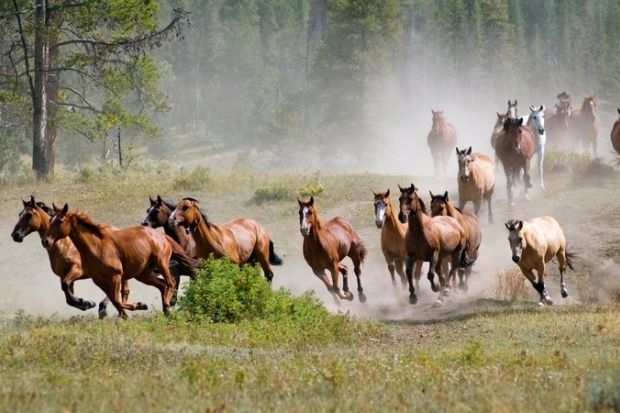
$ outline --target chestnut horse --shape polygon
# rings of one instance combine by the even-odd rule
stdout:
[[[146,216],[142,224],[143,225],[153,228],[163,227],[164,233],[169,236],[182,246],[187,254],[192,257],[196,257],[196,247],[194,239],[189,233],[186,228],[179,226],[174,226],[170,225],[169,218],[175,208],[174,204],[164,201],[158,194],[156,199],[154,199],[149,196],[150,206],[146,211]]]
[[[386,261],[391,278],[393,287],[396,287],[396,282],[394,274],[395,271],[399,274],[403,288],[407,288],[407,282],[406,275],[404,271],[404,263],[406,259],[405,242],[405,237],[407,229],[407,225],[400,222],[391,200],[390,195],[390,191],[388,188],[386,192],[373,193],[374,197],[375,221],[377,228],[381,229],[381,248]],[[419,288],[420,272],[418,268],[414,273],[415,276],[416,288]]]
[[[61,288],[65,295],[66,303],[71,306],[83,311],[90,309],[96,305],[93,301],[75,297],[74,292],[74,281],[91,278],[83,269],[79,253],[69,238],[57,241],[51,248],[47,249],[48,256],[52,271],[61,279]],[[26,236],[33,232],[37,232],[42,240],[50,224],[53,211],[42,202],[36,202],[32,195],[29,201],[22,201],[23,209],[19,214],[19,218],[11,234],[14,241],[21,243]],[[99,305],[99,318],[106,317],[106,308],[109,301],[106,297]],[[128,282],[122,286],[122,295],[125,300],[129,293]]]
[[[561,292],[562,297],[566,298],[568,294],[564,280],[564,275],[567,266],[573,270],[571,259],[575,255],[567,251],[566,239],[561,227],[555,219],[549,216],[535,218],[527,222],[514,219],[507,221],[505,225],[509,232],[509,241],[512,253],[512,259],[520,268],[525,277],[530,281],[540,296],[539,306],[554,304],[545,289],[544,281],[546,276],[546,264],[556,256],[559,264]],[[537,280],[533,273],[535,269],[537,273]]]
[[[517,119],[506,119],[503,132],[498,136],[495,148],[495,152],[497,157],[502,163],[506,178],[508,197],[510,204],[514,205],[512,193],[512,186],[519,178],[522,170],[523,171],[524,187],[524,193],[527,200],[529,190],[532,186],[531,180],[529,172],[531,159],[535,151],[535,144],[534,137],[531,131],[527,126],[523,125],[523,118]]]
[[[479,250],[482,239],[482,232],[478,218],[474,215],[468,212],[463,212],[455,207],[449,199],[447,190],[443,195],[435,195],[429,191],[431,198],[431,214],[433,217],[438,216],[448,216],[454,218],[462,227],[465,233],[466,241],[465,248],[463,252],[464,256],[460,263],[460,267],[458,271],[459,277],[459,289],[467,291],[468,287],[468,280],[471,274],[472,267],[479,255]]]
[[[459,208],[463,210],[465,205],[470,201],[474,204],[474,210],[477,217],[483,200],[487,200],[488,210],[488,222],[493,224],[492,197],[495,185],[495,165],[491,157],[483,153],[472,153],[472,147],[460,151],[457,146],[456,151],[459,168],[458,177]]]
[[[367,250],[358,234],[344,218],[336,217],[324,223],[320,219],[314,203],[314,198],[310,197],[309,201],[305,202],[298,199],[299,211],[300,231],[303,237],[303,254],[306,261],[316,276],[323,281],[328,290],[333,294],[341,299],[352,300],[354,295],[349,291],[348,280],[348,267],[341,262],[347,256],[352,260],[356,277],[360,303],[365,303],[366,299],[361,282],[361,267],[367,254]],[[339,272],[343,278],[343,290],[339,289]],[[325,273],[327,269],[331,274],[331,283]]]
[[[599,126],[599,120],[596,113],[597,99],[596,95],[585,97],[581,107],[573,110],[569,118],[570,134],[573,142],[576,146],[579,142],[587,153],[591,145],[592,149],[592,156],[596,158],[597,152],[597,141]]]
[[[121,285],[127,280],[133,278],[159,289],[161,294],[163,311],[168,313],[172,296],[175,289],[175,282],[169,269],[170,258],[173,258],[185,267],[186,273],[194,272],[195,260],[187,256],[181,247],[168,236],[154,229],[143,226],[115,230],[110,227],[95,222],[87,214],[77,211],[69,211],[67,204],[61,209],[54,206],[55,215],[42,240],[44,247],[51,248],[58,240],[69,237],[79,252],[84,270],[91,276],[96,285],[102,289],[123,318],[127,317],[125,310],[147,310],[145,303],[129,303],[122,300],[121,293]],[[163,280],[155,275],[156,270],[163,275]]]
[[[620,117],[614,124],[612,128],[611,135],[611,142],[616,154],[620,155]],[[620,108],[616,109],[620,115]]]
[[[266,278],[270,283],[274,275],[270,265],[282,265],[282,259],[275,254],[273,243],[264,227],[256,221],[244,217],[222,225],[211,223],[206,215],[202,213],[198,205],[198,201],[192,198],[185,198],[177,203],[169,219],[172,226],[181,226],[189,230],[196,243],[196,257],[207,259],[212,253],[217,258],[226,257],[232,262],[238,265],[258,262],[262,268]]]
[[[420,261],[429,261],[428,278],[431,284],[431,289],[435,292],[440,292],[438,302],[442,302],[448,280],[454,278],[463,258],[463,253],[466,243],[465,233],[462,227],[454,218],[445,216],[429,217],[424,202],[417,196],[417,189],[413,184],[408,188],[399,187],[401,193],[399,219],[402,223],[408,222],[408,228],[405,241],[407,257],[406,262],[406,270],[409,286],[409,300],[412,305],[418,302],[413,283],[413,264]],[[451,266],[448,277],[444,277],[442,263],[449,258]],[[436,272],[440,281],[440,287],[435,286],[434,277]]]
[[[455,129],[452,124],[448,123],[443,116],[443,111],[437,111],[431,110],[432,114],[432,127],[427,137],[427,143],[430,149],[434,164],[435,174],[437,176],[441,173],[445,174],[449,157],[452,149],[457,144],[457,134]]]
[[[497,137],[503,132],[504,128],[504,123],[505,121],[508,117],[508,113],[501,113],[497,112],[497,117],[493,130],[491,137],[491,145],[494,150],[495,148]]]

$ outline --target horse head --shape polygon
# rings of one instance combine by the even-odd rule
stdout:
[[[440,110],[436,111],[432,109],[431,108],[432,116],[432,130],[434,133],[438,133],[440,128],[445,122],[443,115],[443,110]]]
[[[59,239],[69,236],[71,229],[71,219],[72,213],[69,211],[68,204],[65,204],[63,208],[60,208],[54,204],[52,204],[54,212],[54,215],[51,221],[50,225],[41,241],[43,246],[48,249]]]
[[[508,230],[509,234],[508,238],[510,245],[512,253],[512,258],[513,262],[518,263],[520,261],[523,249],[525,248],[525,241],[523,235],[523,221],[514,219],[510,219],[504,224]]]
[[[508,101],[508,108],[507,113],[509,118],[514,119],[516,119],[518,115],[518,110],[517,105],[518,101],[515,99],[514,103],[509,100]]]
[[[374,201],[375,217],[375,223],[378,229],[382,229],[386,215],[391,204],[389,200],[390,192],[389,188],[384,192],[375,193],[373,190]]]
[[[586,113],[591,113],[592,115],[596,115],[596,110],[598,102],[598,97],[595,95],[590,95],[592,96],[588,96],[584,97],[584,100],[582,106],[582,110]]]
[[[170,215],[168,219],[169,225],[174,226],[180,225],[186,228],[191,229],[195,229],[203,218],[206,222],[206,216],[201,211],[198,205],[198,201],[194,198],[186,197],[179,201]]]
[[[513,149],[517,154],[521,154],[521,137],[522,131],[521,127],[523,124],[523,119],[522,117],[514,119],[507,118],[504,124],[504,130],[511,143]]]
[[[23,208],[18,215],[18,220],[11,234],[12,239],[16,242],[22,242],[25,237],[31,233],[41,229],[45,219],[50,220],[43,215],[48,213],[40,206],[47,208],[45,204],[36,202],[32,194],[30,200],[26,201],[22,199]]]
[[[449,203],[448,191],[446,191],[442,194],[436,195],[429,191],[431,198],[431,202],[430,206],[431,210],[431,216],[445,215],[449,214],[448,213],[448,201]]]
[[[539,135],[544,135],[545,131],[545,125],[544,112],[545,108],[543,104],[538,107],[532,105],[528,108],[530,108],[530,121],[532,128],[536,130]]]
[[[416,192],[418,190],[413,183],[408,187],[403,188],[398,184],[401,194],[399,198],[400,210],[398,216],[400,223],[406,223],[411,213],[415,213],[419,207],[419,201]]]
[[[304,237],[309,236],[312,232],[313,227],[317,225],[317,216],[316,209],[314,206],[314,199],[312,195],[308,201],[303,201],[298,198],[297,199],[299,206],[299,210],[300,232]]]
[[[160,195],[157,195],[156,200],[149,196],[150,206],[146,210],[146,215],[142,223],[142,225],[151,227],[156,228],[164,226],[167,222],[172,212],[171,207],[165,202],[164,202]]]
[[[461,150],[457,147],[456,152],[459,169],[458,175],[462,182],[467,182],[470,180],[471,172],[471,164],[474,160],[471,155],[472,151],[471,145],[469,148]]]

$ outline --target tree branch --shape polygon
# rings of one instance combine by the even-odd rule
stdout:
[[[17,20],[20,37],[22,46],[24,53],[24,59],[28,81],[31,97],[34,101],[36,95],[35,90],[34,84],[30,70],[28,53],[28,49],[22,25],[21,16],[20,12],[19,12],[16,0],[13,0],[13,4],[15,9],[15,16]]]
[[[58,89],[70,91],[76,95],[88,106],[90,110],[97,113],[101,112],[101,111],[97,109],[94,105],[89,102],[84,95],[75,89],[67,86],[59,86]],[[74,105],[70,105],[73,106],[78,107],[80,106]],[[54,103],[61,104],[57,102],[56,102]]]
[[[58,106],[66,106],[70,108],[74,108],[85,110],[95,113],[101,113],[101,111],[91,106],[87,106],[81,105],[75,103],[67,102],[57,102],[50,100],[50,102]],[[68,110],[71,111],[70,109]]]

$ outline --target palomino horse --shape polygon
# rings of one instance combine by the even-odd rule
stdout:
[[[446,216],[439,216],[431,218],[428,214],[424,202],[417,196],[417,189],[413,184],[408,188],[399,187],[401,193],[399,219],[402,223],[408,222],[408,228],[405,241],[407,255],[406,270],[409,286],[409,300],[412,305],[418,302],[413,283],[413,264],[420,261],[429,261],[428,278],[431,284],[431,289],[435,292],[439,292],[438,302],[442,302],[449,280],[454,278],[463,258],[463,253],[466,243],[465,233],[462,227],[454,218]],[[450,260],[451,267],[448,276],[444,277],[442,263],[446,260]],[[434,279],[435,272],[438,276],[441,286],[435,286]]]
[[[536,150],[540,182],[540,186],[544,191],[543,166],[546,141],[545,122],[544,113],[545,107],[541,104],[539,108],[532,105],[530,107],[530,114],[526,123],[534,135],[536,146]]]
[[[477,217],[483,200],[487,200],[488,210],[488,219],[489,223],[493,223],[492,199],[495,183],[495,165],[490,156],[480,152],[472,153],[472,147],[462,150],[456,149],[457,159],[459,167],[458,178],[459,209],[463,210],[467,202],[471,201],[474,205],[474,210]]]
[[[435,174],[437,176],[441,173],[445,174],[448,161],[452,148],[457,144],[457,134],[453,125],[446,121],[443,115],[443,111],[437,111],[431,110],[433,115],[432,122],[432,127],[427,137],[427,143],[430,149],[434,164]]]
[[[84,311],[92,308],[96,305],[93,301],[75,297],[74,292],[74,281],[91,277],[83,271],[79,253],[69,238],[58,240],[47,252],[52,271],[61,279],[61,288],[65,295],[66,304]],[[42,240],[50,225],[51,217],[53,210],[41,202],[36,202],[32,195],[29,201],[22,201],[23,209],[19,214],[19,218],[11,235],[14,241],[21,243],[26,236],[33,232],[37,232]],[[99,305],[99,317],[103,318],[106,314],[106,308],[109,301],[106,297]],[[129,293],[128,283],[124,283],[122,290],[124,300]]]
[[[572,137],[572,141],[576,146],[579,142],[587,153],[591,145],[592,147],[592,156],[596,158],[597,152],[597,141],[599,126],[599,120],[596,113],[597,99],[596,95],[585,97],[581,108],[573,110],[569,118],[570,133]]]
[[[116,229],[97,223],[84,213],[77,211],[69,211],[67,204],[61,209],[54,206],[55,215],[42,241],[43,246],[50,249],[58,240],[69,237],[79,252],[84,270],[91,276],[96,285],[102,289],[119,312],[119,317],[127,318],[126,310],[147,310],[145,303],[130,303],[123,301],[121,294],[121,285],[127,280],[133,278],[159,289],[161,294],[163,311],[168,314],[171,298],[175,288],[175,282],[169,269],[170,258],[174,258],[190,274],[197,262],[185,254],[182,248],[174,240],[157,230],[143,226],[132,227],[125,229]],[[163,280],[155,275],[156,270],[163,275]]]
[[[325,223],[321,221],[314,203],[314,198],[310,197],[309,201],[305,202],[298,199],[299,209],[300,231],[303,237],[303,254],[306,261],[316,276],[323,281],[328,290],[341,299],[352,300],[354,295],[349,291],[348,280],[348,267],[341,262],[347,256],[352,260],[356,277],[360,303],[364,303],[366,299],[361,282],[361,267],[367,254],[367,250],[358,234],[343,217],[335,217]],[[343,278],[343,290],[339,289],[339,272]],[[325,272],[327,269],[331,274],[331,283]]]
[[[407,279],[404,270],[404,263],[406,258],[405,243],[405,237],[407,229],[407,225],[401,223],[398,219],[398,215],[392,203],[390,196],[390,189],[385,192],[373,193],[374,197],[375,221],[377,228],[381,229],[381,247],[391,276],[392,284],[395,288],[396,284],[394,273],[396,271],[399,275],[404,289],[407,285]],[[419,288],[419,278],[420,272],[418,268],[414,273],[417,277],[416,280],[416,288]]]
[[[535,144],[533,135],[531,131],[527,126],[523,125],[523,118],[517,119],[506,119],[504,126],[504,131],[498,136],[495,149],[496,156],[501,161],[506,177],[508,197],[510,204],[513,205],[512,186],[520,176],[521,171],[523,171],[524,185],[524,193],[527,200],[529,190],[532,186],[529,172],[530,166],[530,162],[535,150]]]
[[[146,211],[146,216],[142,224],[143,225],[153,228],[163,227],[164,233],[172,238],[181,245],[188,255],[194,257],[196,256],[196,246],[193,237],[188,233],[187,229],[179,226],[172,226],[169,222],[169,218],[175,208],[174,204],[164,201],[158,194],[156,199],[149,197],[150,206]]]
[[[510,99],[508,102],[507,115],[509,119],[517,119],[518,117],[518,110],[517,106],[518,102],[515,98],[515,100],[513,104]]]
[[[496,142],[499,135],[503,133],[505,120],[507,119],[508,115],[507,113],[501,113],[497,112],[497,117],[493,130],[491,137],[491,145],[494,150],[495,148]]]
[[[620,119],[617,119],[612,128],[611,135],[611,142],[616,154],[620,155]],[[616,109],[620,115],[620,108]]]
[[[478,257],[480,245],[482,240],[482,231],[477,217],[469,212],[462,212],[453,205],[449,199],[447,190],[443,195],[435,195],[429,191],[431,198],[431,214],[433,217],[438,216],[448,216],[454,218],[462,227],[465,232],[466,241],[465,248],[463,252],[464,256],[460,264],[459,273],[459,289],[466,291],[468,288],[468,280],[471,274],[471,269]]]
[[[169,219],[172,226],[181,226],[188,229],[195,240],[197,257],[207,259],[212,253],[217,258],[226,257],[232,262],[238,265],[259,263],[267,280],[271,282],[274,275],[270,265],[282,265],[282,260],[274,251],[274,245],[264,227],[256,221],[244,217],[222,225],[212,223],[201,211],[196,200],[192,198],[185,198],[178,202]]]
[[[512,252],[512,259],[520,268],[525,277],[530,281],[540,296],[539,306],[554,304],[545,289],[544,281],[546,276],[546,264],[556,256],[558,260],[560,273],[561,296],[565,299],[568,295],[564,278],[567,264],[573,270],[571,259],[574,255],[568,252],[565,236],[558,222],[550,216],[536,217],[528,222],[514,219],[507,221],[505,225],[509,232],[508,238]],[[533,273],[535,269],[537,273],[537,280]]]

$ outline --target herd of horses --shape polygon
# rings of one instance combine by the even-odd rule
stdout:
[[[142,225],[122,229],[98,223],[85,213],[53,204],[51,208],[35,199],[23,200],[23,208],[11,235],[14,241],[21,242],[30,233],[37,232],[48,253],[51,268],[60,279],[67,304],[81,310],[96,307],[95,302],[74,296],[74,281],[90,278],[106,295],[99,305],[99,318],[107,316],[107,304],[112,303],[122,318],[127,318],[126,310],[145,310],[145,303],[129,303],[129,280],[133,278],[159,289],[164,313],[174,305],[181,275],[195,277],[200,258],[225,257],[237,265],[259,264],[269,283],[273,277],[272,265],[282,265],[282,259],[275,253],[273,242],[263,225],[251,219],[243,218],[222,225],[211,222],[193,198],[184,198],[175,204],[164,201],[159,195],[150,199]],[[433,111],[433,125],[427,141],[433,157],[437,174],[445,172],[451,151],[456,149],[458,165],[458,207],[453,203],[447,191],[442,194],[430,194],[430,206],[426,206],[415,185],[400,187],[399,207],[392,202],[389,189],[384,192],[373,192],[376,227],[381,229],[381,247],[393,285],[397,289],[397,273],[403,288],[408,289],[410,303],[416,304],[423,264],[428,263],[427,278],[440,303],[454,286],[466,292],[472,267],[478,259],[483,233],[478,217],[483,201],[487,203],[489,224],[493,223],[492,199],[495,187],[495,161],[490,155],[457,146],[456,130],[444,117],[442,111]],[[496,159],[502,163],[506,178],[509,203],[513,204],[512,187],[522,176],[525,197],[532,185],[529,173],[530,161],[534,154],[538,155],[540,185],[544,190],[543,163],[545,144],[568,144],[577,137],[583,146],[596,152],[598,125],[595,96],[586,97],[580,108],[572,110],[569,95],[562,93],[553,111],[547,111],[543,105],[529,107],[530,113],[524,117],[518,115],[517,101],[508,101],[507,112],[499,113],[491,137]],[[314,198],[307,200],[298,199],[300,231],[303,237],[303,256],[312,270],[337,300],[352,300],[355,296],[349,291],[347,266],[341,261],[348,256],[353,264],[360,303],[366,301],[361,279],[363,262],[368,253],[361,238],[349,222],[340,216],[322,222]],[[527,222],[512,219],[506,222],[513,260],[540,295],[539,305],[552,304],[544,284],[547,263],[556,256],[559,264],[562,298],[568,295],[564,278],[566,267],[572,268],[572,254],[567,251],[565,235],[556,220],[550,217],[539,217]],[[614,149],[620,154],[620,118],[612,127],[611,138]],[[473,203],[473,213],[464,209],[468,202]]]

